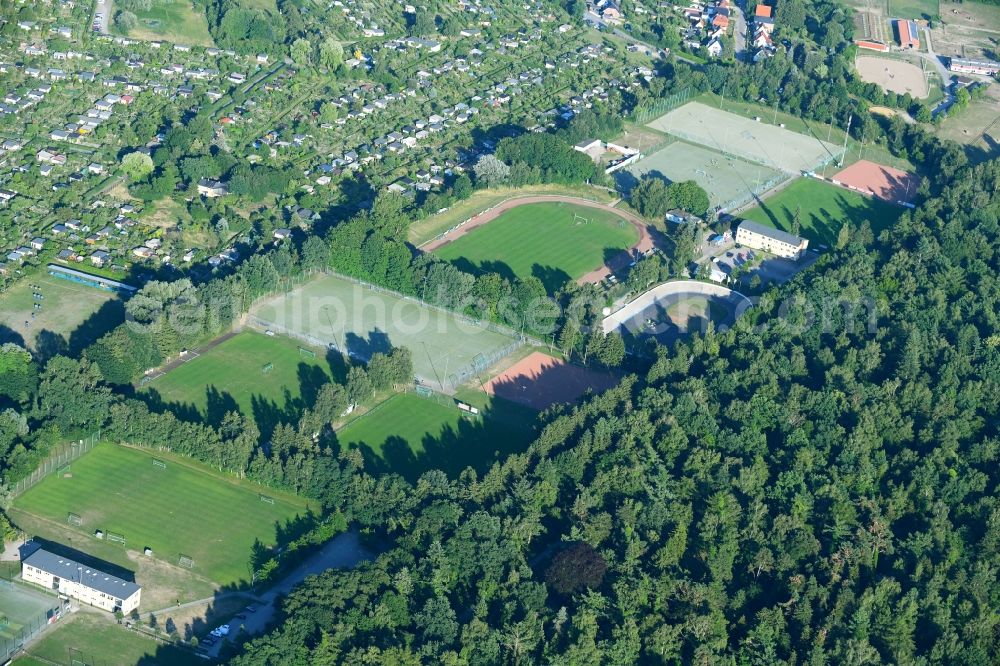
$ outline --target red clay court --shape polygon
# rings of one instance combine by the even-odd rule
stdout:
[[[833,182],[865,194],[869,194],[892,203],[909,203],[915,194],[919,184],[919,178],[915,175],[904,171],[865,160],[862,160],[844,169],[832,177]]]
[[[590,370],[573,365],[539,352],[534,352],[491,380],[484,386],[488,393],[541,411],[554,404],[574,402],[591,389],[598,394],[616,385],[619,379],[611,374]]]

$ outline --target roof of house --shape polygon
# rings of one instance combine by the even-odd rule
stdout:
[[[22,560],[23,564],[31,566],[64,579],[80,583],[86,586],[117,598],[126,599],[141,590],[141,586],[87,566],[68,558],[60,556],[39,548]]]
[[[793,234],[748,220],[743,220],[740,224],[738,228],[767,237],[780,242],[795,246],[799,246],[803,239]]]
[[[772,7],[762,4],[758,4],[755,9],[755,16],[758,17],[768,18],[772,17]]]

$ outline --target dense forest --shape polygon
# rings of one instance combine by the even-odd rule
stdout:
[[[541,435],[525,454],[512,456],[480,478],[468,472],[458,480],[430,471],[412,487],[395,477],[345,479],[342,508],[349,521],[393,544],[373,563],[312,578],[285,599],[279,628],[247,644],[233,664],[529,664],[733,663],[750,664],[996,663],[1000,581],[1000,502],[998,496],[1000,361],[1000,227],[1000,166],[990,163],[967,169],[877,240],[866,230],[780,291],[770,292],[734,330],[661,349],[649,371],[580,406],[548,414]]]

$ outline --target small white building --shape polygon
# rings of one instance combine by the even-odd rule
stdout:
[[[87,566],[71,559],[54,554],[39,547],[22,559],[22,579],[99,608],[111,612],[118,610],[126,614],[140,607],[141,586]]]

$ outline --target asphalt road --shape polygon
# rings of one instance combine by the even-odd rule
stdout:
[[[924,38],[927,49],[927,53],[917,51],[917,55],[929,62],[935,67],[941,78],[943,88],[944,98],[932,111],[933,115],[946,111],[955,101],[954,96],[951,94],[949,84],[952,75],[944,65],[939,55],[934,52],[930,31],[931,30],[924,28]]]
[[[246,619],[231,618],[228,622],[231,628],[229,636],[234,637],[238,635],[242,625],[242,631],[252,635],[264,632],[276,613],[275,602],[279,596],[285,595],[310,575],[315,575],[334,568],[352,568],[365,561],[372,559],[374,555],[361,546],[359,535],[355,532],[346,532],[330,540],[317,552],[295,569],[283,579],[260,596],[261,602],[257,604],[254,612],[244,612]],[[217,658],[226,639],[217,641],[207,652],[210,657]]]
[[[744,2],[739,2],[733,9],[736,15],[736,19],[734,31],[734,40],[735,56],[738,61],[750,61],[750,55],[747,50],[747,44],[749,37],[749,27],[745,17],[744,6]]]

